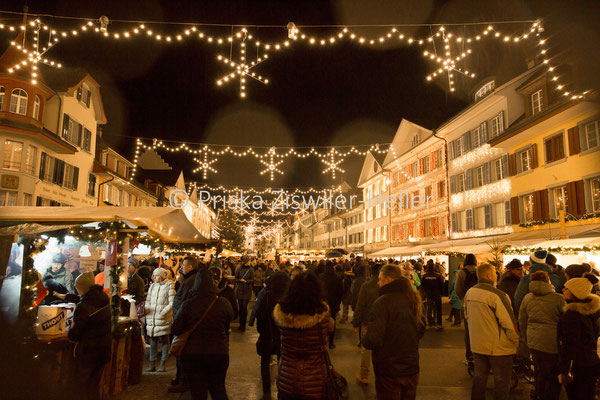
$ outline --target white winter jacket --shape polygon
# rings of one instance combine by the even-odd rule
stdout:
[[[463,305],[468,324],[471,349],[473,353],[495,356],[511,355],[516,353],[519,340],[519,334],[517,330],[517,323],[508,295],[493,286],[493,282],[481,278],[478,284],[469,289],[465,295]]]
[[[170,334],[171,330],[171,326],[174,320],[172,308],[175,294],[174,286],[174,282],[169,280],[165,280],[159,283],[152,283],[147,294],[145,306],[146,314],[146,330],[149,337],[157,337]]]

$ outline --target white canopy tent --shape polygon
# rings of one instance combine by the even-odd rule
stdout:
[[[82,224],[105,221],[123,221],[135,227],[147,227],[147,232],[166,242],[185,243],[205,243],[210,241],[198,231],[181,210],[168,207],[107,207],[0,207],[0,223],[5,226],[0,228],[0,235],[16,234],[14,225],[28,223],[33,223],[45,226],[51,225],[57,229],[61,229],[68,225]]]

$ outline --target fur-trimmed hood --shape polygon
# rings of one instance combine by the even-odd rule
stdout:
[[[592,300],[584,303],[580,302],[575,302],[567,303],[564,309],[566,311],[570,310],[578,313],[584,315],[591,315],[600,311],[600,297],[591,293],[588,297]]]
[[[322,321],[325,317],[329,315],[329,307],[326,302],[321,303],[325,306],[325,311],[312,315],[286,313],[282,311],[280,304],[277,304],[274,309],[273,314],[274,321],[281,327],[299,329],[307,329],[315,326]]]

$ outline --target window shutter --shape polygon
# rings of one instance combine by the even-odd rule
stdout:
[[[457,232],[458,231],[457,222],[457,215],[456,213],[452,213],[451,216],[451,228],[452,232],[451,233]]]
[[[88,91],[86,91],[85,102],[86,105],[89,109],[91,97],[91,93],[88,89]]]
[[[454,141],[448,143],[448,152],[449,160],[451,160],[455,158],[454,155]]]
[[[80,147],[81,147],[83,136],[83,125],[78,123],[77,126],[77,131],[76,144]]]
[[[78,187],[79,169],[78,167],[74,167],[73,178],[73,190],[75,190],[76,191]]]
[[[535,191],[533,194],[533,217],[534,221],[542,221],[542,206],[541,195],[541,191]]]
[[[450,190],[451,194],[456,193],[456,176],[451,176],[450,179]]]
[[[423,238],[424,236],[425,238],[425,219],[424,221],[423,219],[419,221],[419,237]]]
[[[473,209],[467,209],[466,212],[466,218],[467,226],[467,230],[472,230],[474,229],[473,218],[473,213],[474,215]]]
[[[470,131],[465,132],[462,137],[463,139],[463,154],[466,153],[471,150],[471,135]]]
[[[64,172],[64,168],[65,164],[63,160],[55,159],[55,166],[53,179],[53,183],[57,184],[61,186],[63,185]]]
[[[510,219],[507,219],[507,224],[509,221],[514,225],[518,225],[520,221],[519,214],[519,198],[516,196],[510,199],[510,205],[509,209],[510,215]]]
[[[466,171],[465,178],[465,190],[467,190],[472,189],[473,185],[473,169],[469,169]]]
[[[538,167],[538,159],[537,144],[535,143],[534,142],[531,146],[531,158],[532,156],[531,165],[532,169],[534,169]]]
[[[424,174],[424,163],[425,159],[424,158],[420,158],[422,159],[419,159],[419,171],[418,175],[420,176]]]
[[[487,121],[485,121],[481,123],[480,128],[480,139],[481,145],[485,144],[488,140],[487,127]]]
[[[548,190],[544,189],[539,191],[539,196],[541,212],[541,219],[543,220],[547,220],[550,218],[549,209],[549,201]]]
[[[436,169],[436,152],[434,151],[435,152],[431,152],[429,160],[430,166],[429,170],[432,171]]]
[[[576,183],[574,182],[570,182],[566,184],[567,198],[567,205],[568,211],[570,214],[577,215],[578,208],[577,205],[577,192]],[[557,211],[557,215],[558,217],[558,213]]]
[[[580,153],[581,149],[580,142],[579,128],[580,127],[576,126],[574,128],[568,129],[568,137],[569,155],[571,156]]]
[[[80,86],[77,89],[77,91],[76,96],[77,100],[81,101],[82,100],[83,88],[84,87]]]
[[[44,152],[42,152],[40,162],[39,177],[42,181],[44,178],[46,168],[47,158],[47,154]]]
[[[490,183],[490,163],[489,161],[484,164],[483,165],[483,184],[485,185]]]
[[[490,205],[485,205],[484,209],[485,223],[485,227],[488,228],[492,227],[492,206]]]
[[[508,164],[509,176],[513,176],[516,175],[517,171],[516,158],[517,154],[515,153],[508,155]]]
[[[69,137],[69,122],[70,118],[69,115],[65,114],[64,114],[63,118],[62,137],[66,139]]]
[[[432,235],[433,236],[438,236],[439,234],[439,221],[437,217],[433,217],[432,219],[431,217]]]
[[[502,156],[502,162],[501,160],[502,168],[502,175],[503,179],[508,177],[509,175],[509,158],[508,154],[506,154]]]

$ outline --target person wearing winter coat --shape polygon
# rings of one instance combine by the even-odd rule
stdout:
[[[512,304],[515,315],[518,315],[518,311],[515,306],[514,299],[514,295],[517,289],[518,285],[520,281],[523,276],[524,271],[521,263],[518,259],[514,259],[506,265],[506,270],[502,276],[498,288],[507,294],[511,300],[511,304]]]
[[[365,263],[360,263],[354,270],[355,277],[352,281],[350,289],[351,297],[351,307],[354,313],[356,310],[360,289],[363,284],[367,281],[366,275],[367,271],[365,267],[369,265]]]
[[[371,350],[365,348],[362,342],[362,338],[366,334],[369,314],[372,305],[379,296],[379,288],[378,281],[381,264],[372,264],[370,272],[370,279],[361,285],[359,292],[356,308],[354,312],[352,323],[354,329],[358,331],[359,337],[359,342],[361,346],[361,354],[360,371],[356,375],[357,381],[364,384],[368,384],[371,365]]]
[[[422,322],[422,302],[419,293],[413,289],[409,280],[403,277],[399,267],[389,264],[383,267],[379,273],[378,283],[380,287],[379,296],[372,305],[366,334],[363,339],[364,348],[372,350],[373,365],[375,376],[377,399],[395,399],[412,400],[416,398],[419,370],[419,341],[425,332],[425,328]]]
[[[558,353],[557,326],[562,316],[565,305],[565,300],[561,294],[555,293],[554,289],[550,283],[548,274],[544,271],[537,271],[530,277],[530,292],[524,298],[519,313],[519,322],[521,339],[532,352],[535,374],[535,390],[539,399],[557,400],[560,392],[560,386],[557,379],[558,375]]]
[[[451,311],[449,316],[446,320],[450,322],[454,319],[453,326],[460,325],[461,323],[461,317],[462,303],[455,291],[456,276],[458,275],[458,271],[455,271],[455,277],[452,281],[449,288],[450,298]]]
[[[345,273],[344,266],[341,264],[336,264],[334,268],[336,273],[342,282],[343,291],[341,307],[342,315],[340,322],[344,323],[348,321],[349,310],[351,306],[352,300],[351,286],[352,284],[352,275]]]
[[[550,281],[556,291],[560,286],[560,284],[558,276],[554,274],[550,266],[548,266],[545,262],[548,252],[544,250],[538,250],[530,255],[531,265],[529,269],[529,274],[524,276],[520,281],[514,296],[514,302],[516,310],[518,311],[524,297],[529,291],[530,276],[537,271],[544,271],[548,273]]]
[[[257,265],[255,269],[254,270],[254,275],[253,290],[255,297],[257,297],[259,292],[264,288],[266,266],[265,265],[261,263],[261,264]]]
[[[291,282],[287,293],[273,311],[273,319],[280,329],[281,352],[276,383],[278,391],[278,400],[295,400],[324,399],[327,395],[327,381],[326,346],[328,334],[333,331],[335,321],[330,317],[329,306],[323,300],[322,289],[319,281],[313,274],[304,272],[298,275]]]
[[[324,272],[318,276],[318,278],[322,285],[324,297],[328,305],[331,316],[335,323],[337,315],[340,310],[340,306],[343,295],[343,285],[342,281],[336,273],[335,274],[334,267],[329,263],[325,268]],[[329,348],[334,349],[335,347],[334,342],[335,326],[329,337]]]
[[[594,399],[597,379],[600,373],[600,359],[597,353],[597,342],[599,334],[600,297],[591,293],[592,287],[599,281],[593,274],[586,274],[581,278],[574,278],[567,281],[564,286],[563,292],[566,303],[565,311],[558,325],[559,355],[559,382],[566,385],[566,390],[569,400],[580,399]]]
[[[428,326],[435,326],[439,329],[443,329],[442,322],[442,295],[444,283],[444,279],[437,272],[432,260],[429,261],[426,267],[426,272],[421,279],[421,286],[420,288],[427,301],[427,322]]]
[[[237,269],[235,273],[236,284],[235,293],[238,302],[239,312],[239,331],[245,332],[248,312],[248,304],[251,298],[254,279],[254,271],[248,259],[245,255],[243,259],[244,264]]]
[[[237,320],[239,312],[238,308],[238,304],[233,288],[229,285],[229,281],[223,274],[220,268],[214,267],[208,269],[211,273],[217,289],[217,295],[226,299],[229,301],[233,311],[233,320]],[[192,290],[192,295],[194,294]]]
[[[478,278],[476,272],[477,260],[474,254],[468,254],[465,256],[464,267],[460,268],[456,279],[455,288],[454,288],[457,295],[461,301],[464,299],[467,291],[478,283]],[[468,321],[464,313],[464,301],[463,303],[463,315],[465,347],[465,356],[467,361],[472,362],[473,357],[472,354],[469,334]]]
[[[259,336],[256,345],[257,352],[261,359],[260,363],[263,393],[263,399],[267,400],[271,399],[271,382],[270,367],[271,357],[274,355],[280,356],[280,332],[278,327],[273,318],[273,311],[276,305],[279,303],[286,293],[291,281],[290,277],[286,274],[282,272],[276,272],[267,279],[266,285],[259,295],[252,311],[249,324],[251,327],[256,319]]]
[[[550,266],[553,272],[558,278],[559,286],[556,290],[558,292],[562,292],[563,287],[567,280],[567,278],[565,270],[562,266],[557,264],[557,260],[556,256],[552,254],[548,254],[546,258],[546,264]]]
[[[101,286],[94,284],[93,273],[85,273],[80,275],[75,283],[76,289],[82,298],[74,310],[72,325],[68,334],[70,340],[76,342],[74,353],[76,366],[76,373],[74,389],[74,398],[81,399],[99,399],[99,385],[105,365],[110,361],[111,347],[111,314],[108,297]]]
[[[190,293],[195,282],[195,278],[198,271],[198,261],[196,257],[191,256],[187,256],[183,259],[180,273],[182,277],[182,282],[177,289],[173,302],[173,314],[175,318],[183,303],[190,297]],[[180,357],[176,357],[176,369],[177,367],[176,377],[171,382],[171,387],[167,390],[172,393],[175,393],[187,391],[189,386],[183,372],[183,368]]]
[[[184,375],[187,378],[193,400],[206,400],[209,392],[213,400],[227,400],[225,380],[229,363],[229,327],[233,317],[233,310],[229,301],[217,295],[217,289],[211,273],[206,269],[200,269],[196,275],[190,298],[183,303],[175,319],[172,329],[174,335],[180,335],[192,329],[194,325],[204,315],[203,319],[189,337],[183,351],[181,358]]]
[[[137,270],[139,263],[135,258],[131,257],[128,260],[128,281],[127,286],[126,293],[132,295],[135,302],[136,306],[140,305],[145,299],[145,287],[143,279],[137,274]]]
[[[53,256],[49,267],[42,277],[42,282],[48,291],[49,292],[42,304],[47,305],[54,303],[62,302],[66,293],[75,293],[74,280],[72,275],[64,266],[67,260],[65,255],[61,253],[58,253]]]
[[[499,400],[508,400],[510,388],[513,357],[516,353],[519,340],[516,321],[508,295],[495,287],[497,276],[495,267],[487,263],[483,263],[477,267],[478,284],[469,289],[464,298],[464,312],[468,322],[469,335],[474,364],[474,373],[471,400],[485,400],[488,377],[491,369],[494,375],[494,399]]]
[[[153,273],[152,277],[154,282],[149,289],[145,304],[146,316],[146,332],[151,342],[150,352],[149,357],[150,363],[147,371],[151,372],[155,371],[160,372],[165,372],[165,364],[168,357],[169,341],[169,336],[171,332],[171,325],[174,319],[173,314],[173,303],[175,295],[174,282],[168,279],[169,274],[164,268],[157,268]],[[162,356],[158,370],[155,364],[157,353],[157,347],[160,343],[162,347]]]

